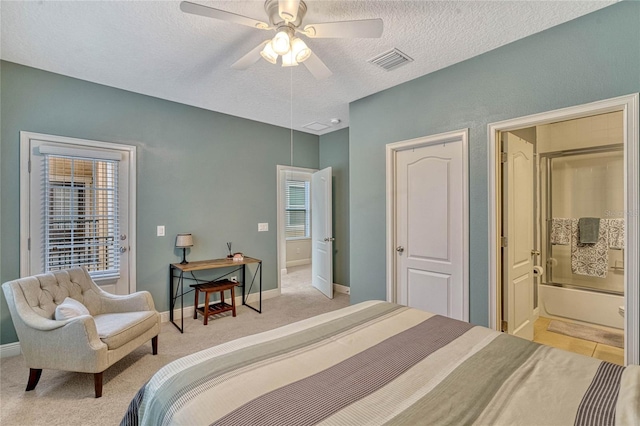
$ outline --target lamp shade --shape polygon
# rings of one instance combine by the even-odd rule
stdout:
[[[293,38],[291,45],[291,51],[293,58],[297,63],[301,63],[308,59],[311,54],[311,51],[304,42],[304,41],[299,38]]]
[[[176,241],[176,247],[179,248],[191,247],[195,244],[193,244],[193,239],[192,234],[188,233],[183,233],[185,234],[177,234]]]
[[[271,42],[268,42],[260,53],[263,58],[269,62],[273,64],[276,64],[278,56],[278,55],[273,49]]]
[[[290,51],[290,38],[289,34],[285,31],[279,31],[272,40],[271,45],[276,54],[283,55]]]
[[[289,52],[283,55],[282,56],[282,67],[284,67],[297,66],[298,64],[295,59],[292,51],[289,51]]]

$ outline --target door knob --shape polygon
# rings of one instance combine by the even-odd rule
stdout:
[[[122,245],[119,249],[119,251],[121,254],[126,252],[127,250],[127,248],[123,246]]]
[[[396,249],[397,252],[399,253],[403,253],[404,251],[404,247],[402,246],[398,246]]]
[[[330,242],[335,241],[335,238],[331,237],[328,237],[323,240],[326,242]]]
[[[534,256],[539,256],[541,254],[540,251],[536,250],[531,250],[531,254],[532,256],[536,255]]]

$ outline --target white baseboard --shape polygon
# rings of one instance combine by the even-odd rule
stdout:
[[[262,291],[262,298],[264,302],[264,300],[279,296],[281,294],[280,289],[274,289],[270,290]],[[184,306],[183,317],[186,318],[192,318],[194,311],[194,306]],[[247,302],[253,306],[253,304],[259,301],[259,293],[253,293],[249,295]],[[169,315],[169,311],[165,311],[160,313],[161,318],[161,322],[168,322],[170,317]],[[235,298],[236,307],[240,307],[242,304],[242,296],[240,295]],[[180,309],[174,309],[174,319],[180,319]],[[200,305],[201,306],[205,305],[202,302]]]
[[[334,291],[334,292],[346,294],[350,295],[350,287],[334,283],[333,285]]]
[[[5,345],[0,345],[0,358],[4,358],[9,357],[16,356],[21,354],[21,350],[20,343],[18,342],[12,342],[14,343],[3,344]]]
[[[289,267],[301,266],[311,264],[311,259],[302,259],[298,260],[294,260],[288,261],[287,260],[286,265],[287,269]]]

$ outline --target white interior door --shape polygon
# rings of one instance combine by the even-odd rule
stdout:
[[[396,249],[396,299],[398,303],[457,319],[468,320],[468,303],[466,299],[466,254],[466,182],[464,146],[462,138],[400,151],[396,155],[395,178],[396,203],[395,207],[396,227],[395,237]]]
[[[333,244],[334,238],[332,234],[332,168],[328,167],[313,174],[311,179],[312,217],[312,285],[329,298],[333,298],[333,267],[332,263],[333,259]]]
[[[29,150],[30,171],[28,175],[28,213],[25,217],[29,236],[27,247],[28,264],[24,270],[28,276],[78,266],[85,266],[96,283],[104,290],[116,294],[129,294],[131,290],[130,265],[130,214],[129,195],[131,154],[129,150],[105,149],[71,143],[61,143],[58,137],[53,137],[49,140],[45,138],[24,140]]]
[[[533,339],[535,317],[534,312],[533,248],[534,238],[533,184],[534,170],[533,144],[526,141],[510,133],[503,133],[502,150],[507,156],[503,166],[503,237],[506,237],[506,247],[503,247],[503,316],[507,321],[507,332],[529,340]]]

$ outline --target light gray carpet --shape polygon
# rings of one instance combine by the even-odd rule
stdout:
[[[608,331],[574,323],[570,323],[562,321],[551,320],[547,329],[553,332],[569,336],[604,344],[620,348],[624,348],[624,334],[621,332]]]
[[[287,267],[287,274],[283,274],[281,278],[281,288],[282,294],[294,293],[303,290],[307,290],[312,288],[312,268],[311,264],[291,267]]]
[[[0,365],[0,423],[4,426],[17,425],[115,425],[119,423],[131,399],[142,385],[160,368],[170,362],[185,355],[244,336],[258,333],[319,314],[341,308],[349,305],[349,295],[335,294],[334,300],[329,300],[313,288],[294,292],[289,292],[278,297],[263,301],[263,313],[259,314],[245,307],[238,307],[235,319],[227,312],[204,327],[200,316],[198,320],[185,317],[185,333],[181,334],[172,324],[163,322],[160,335],[158,355],[152,357],[150,343],[142,346],[104,372],[103,398],[94,399],[93,375],[49,370],[44,370],[37,388],[30,392],[24,392],[29,372],[21,356],[2,359]]]

